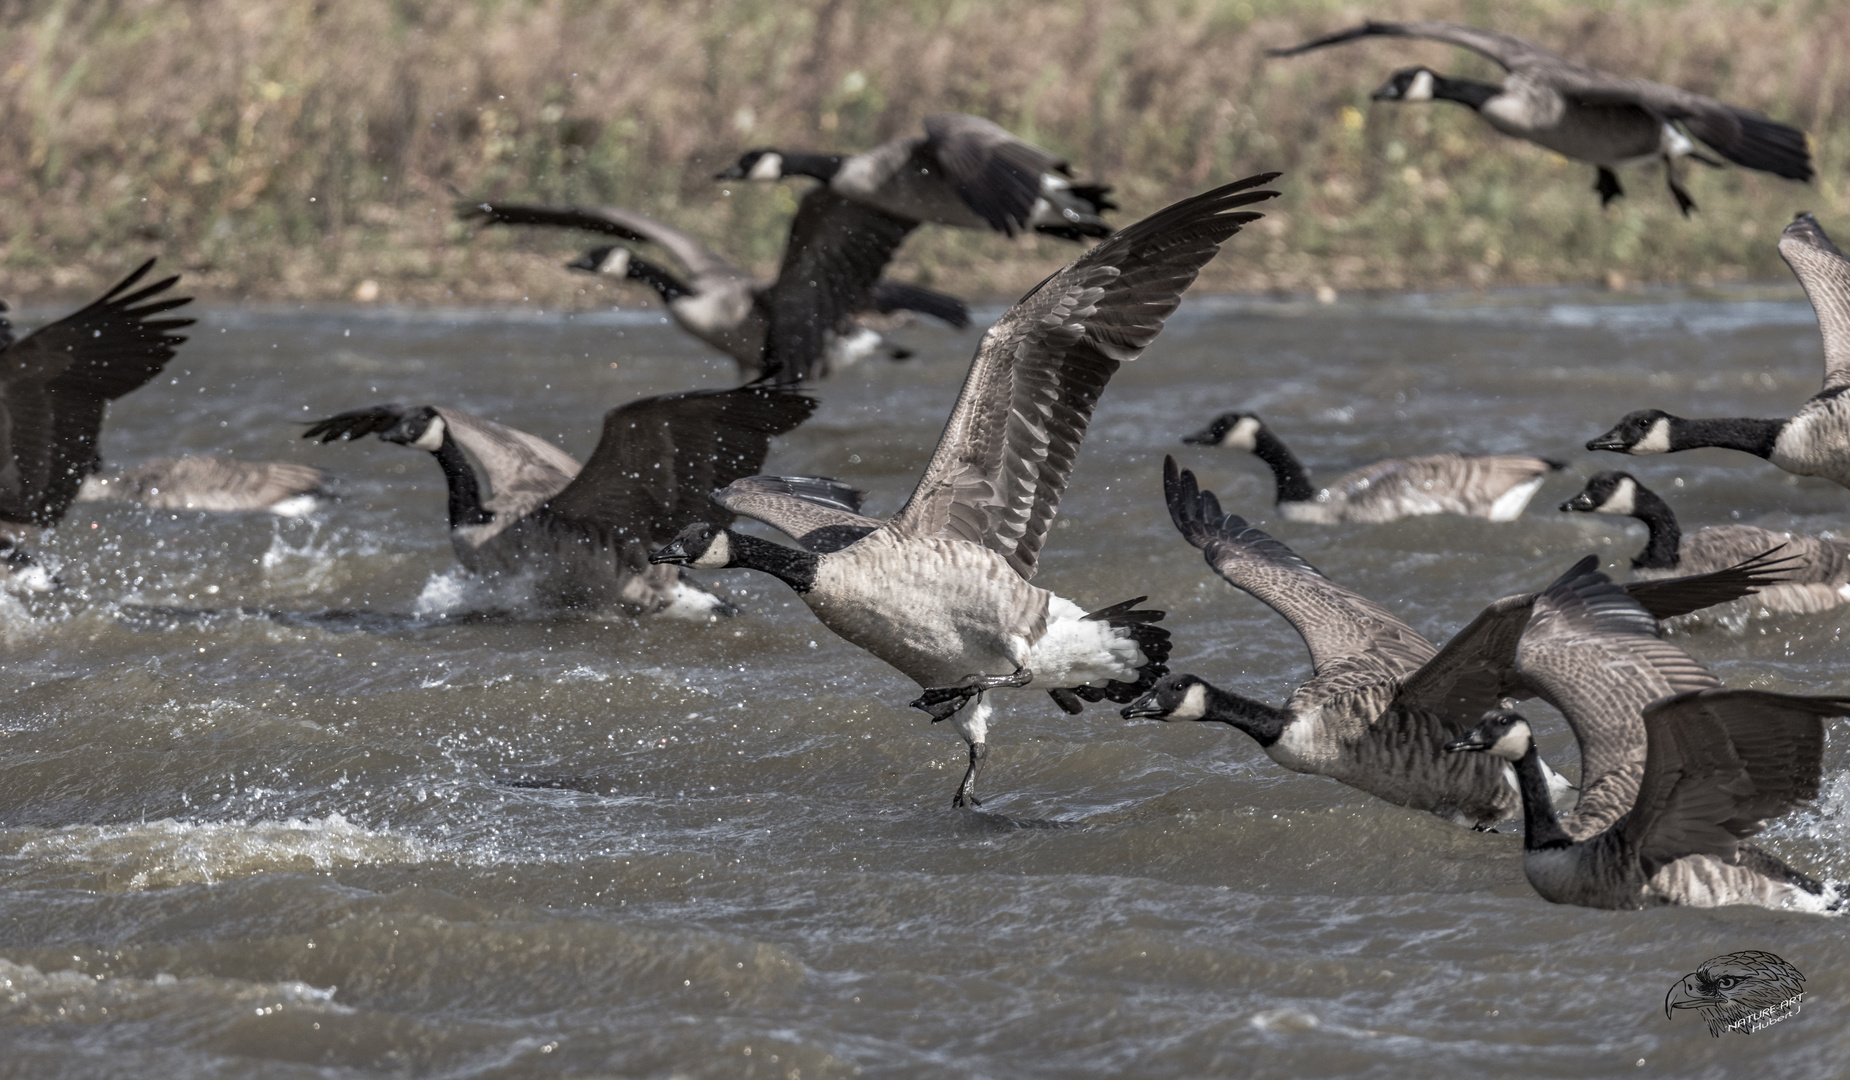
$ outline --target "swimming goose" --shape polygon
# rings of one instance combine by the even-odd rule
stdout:
[[[531,577],[536,596],[564,606],[619,607],[630,615],[662,613],[701,618],[732,612],[728,605],[673,568],[649,566],[646,553],[690,521],[707,516],[707,493],[761,467],[771,437],[795,429],[816,407],[813,400],[784,388],[748,386],[645,398],[608,411],[598,445],[582,469],[571,456],[535,436],[448,407],[385,405],[347,412],[311,424],[303,437],[327,442],[368,435],[433,453],[447,480],[452,546],[464,568],[480,576]],[[470,455],[478,462],[492,493],[484,499]]]
[[[1026,229],[1074,241],[1111,235],[1112,229],[1099,215],[1117,206],[1108,199],[1109,185],[1075,184],[1067,161],[1020,139],[989,120],[965,114],[937,114],[924,119],[925,136],[901,136],[857,155],[839,155],[789,152],[766,148],[751,149],[715,178],[772,181],[799,175],[813,177],[843,197],[856,200],[908,221],[997,231],[1012,238]]]
[[[1523,871],[1537,893],[1550,902],[1619,910],[1664,905],[1711,907],[1739,904],[1831,914],[1843,907],[1842,894],[1761,849],[1739,842],[1818,793],[1825,718],[1850,714],[1850,699],[1813,698],[1726,689],[1693,691],[1656,701],[1642,713],[1647,745],[1642,784],[1633,810],[1597,834],[1576,839],[1565,830],[1547,799],[1546,777],[1525,717],[1497,709],[1448,749],[1477,752],[1513,763],[1524,793]]]
[[[1629,413],[1607,433],[1586,443],[1588,449],[1639,455],[1712,447],[1740,450],[1757,455],[1793,474],[1821,477],[1850,488],[1850,374],[1850,259],[1832,243],[1812,214],[1802,212],[1783,231],[1778,250],[1804,288],[1817,316],[1824,345],[1824,387],[1787,419],[1685,419],[1653,408]]]
[[[1224,691],[1192,674],[1171,674],[1121,712],[1126,717],[1221,722],[1245,731],[1277,763],[1293,771],[1326,776],[1400,806],[1429,811],[1445,820],[1482,829],[1514,814],[1520,804],[1514,773],[1506,766],[1444,754],[1441,749],[1506,696],[1528,696],[1522,684],[1488,659],[1513,648],[1512,620],[1526,620],[1534,594],[1498,600],[1441,651],[1387,610],[1327,578],[1285,545],[1234,515],[1224,514],[1213,492],[1199,490],[1195,476],[1165,458],[1164,492],[1174,525],[1225,581],[1273,608],[1289,621],[1311,651],[1313,673],[1280,708]],[[1748,592],[1770,574],[1757,563],[1710,576],[1636,586],[1652,609],[1665,618]],[[1584,763],[1580,815],[1606,815],[1602,776],[1617,766],[1595,756]],[[1487,643],[1481,652],[1461,653],[1461,643]],[[1556,779],[1557,796],[1567,789]]]
[[[1344,474],[1323,488],[1313,487],[1302,465],[1271,429],[1253,413],[1231,412],[1220,416],[1207,428],[1183,438],[1184,443],[1228,447],[1252,452],[1273,469],[1276,485],[1276,506],[1286,520],[1317,523],[1381,523],[1412,516],[1450,513],[1505,522],[1517,519],[1549,472],[1563,467],[1558,463],[1527,455],[1468,456],[1449,454],[1384,460]]]
[[[1748,603],[1776,612],[1814,612],[1828,610],[1850,602],[1850,541],[1779,532],[1745,525],[1707,526],[1683,537],[1672,509],[1659,497],[1626,472],[1604,471],[1592,477],[1582,492],[1560,505],[1562,510],[1628,516],[1644,522],[1649,536],[1646,548],[1631,561],[1634,578],[1656,578],[1678,573],[1701,573],[1729,566],[1762,552],[1777,548],[1788,564],[1784,582],[1761,589]]]
[[[7,319],[0,315],[0,534],[10,540],[0,570],[12,579],[35,564],[20,545],[62,518],[87,476],[99,467],[97,440],[106,404],[154,379],[186,338],[173,333],[194,320],[152,318],[191,302],[190,296],[152,299],[179,281],[176,275],[137,289],[156,261],[150,258],[91,305],[16,340]],[[38,580],[29,574],[21,583]]]
[[[1136,359],[1157,335],[1202,266],[1256,213],[1240,209],[1277,195],[1257,188],[1278,174],[1263,174],[1185,200],[1115,234],[1037,286],[985,334],[932,460],[903,510],[884,522],[746,484],[719,493],[718,504],[801,538],[816,534],[852,541],[834,550],[798,550],[706,524],[689,526],[651,560],[704,568],[747,567],[769,572],[791,586],[829,630],[889,664],[925,689],[912,704],[936,720],[951,719],[969,746],[968,765],[952,806],[980,804],[974,789],[986,755],[991,689],[1038,684],[1067,712],[1081,711],[1080,699],[1128,701],[1162,674],[1169,645],[1158,611],[1134,610],[1144,597],[1092,611],[1030,583],[1098,397],[1120,364]]]
[[[855,315],[909,310],[929,315],[959,329],[969,325],[968,307],[959,299],[921,287],[885,281],[880,276],[897,247],[914,226],[819,188],[805,195],[792,222],[779,275],[772,283],[760,282],[689,235],[638,212],[619,208],[560,208],[489,202],[459,204],[459,217],[484,224],[538,225],[581,229],[661,246],[686,269],[686,280],[621,246],[598,247],[568,265],[572,269],[643,282],[655,289],[679,327],[736,360],[744,380],[753,381],[778,364],[786,382],[821,377],[869,356],[883,344],[879,333],[856,323]],[[911,355],[906,350],[892,349],[895,359]]]
[[[157,509],[179,509],[217,512],[266,511],[289,518],[313,512],[329,494],[331,477],[321,469],[289,462],[244,462],[221,456],[189,455],[175,458],[154,459],[108,477],[94,475],[85,478],[75,501],[126,501]]]
[[[1805,133],[1756,113],[1688,91],[1636,78],[1620,77],[1573,63],[1519,37],[1440,21],[1401,23],[1371,21],[1285,49],[1267,51],[1279,58],[1369,37],[1423,38],[1458,46],[1490,59],[1508,72],[1501,85],[1445,77],[1422,65],[1401,70],[1372,95],[1373,100],[1408,101],[1450,100],[1474,109],[1492,128],[1597,167],[1596,190],[1604,206],[1623,193],[1615,171],[1626,164],[1661,159],[1670,189],[1685,217],[1696,207],[1678,177],[1678,162],[1685,157],[1716,167],[1722,164],[1700,153],[1677,124],[1730,162],[1790,179],[1808,181],[1813,174]]]

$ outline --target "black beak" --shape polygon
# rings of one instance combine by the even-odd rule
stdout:
[[[1447,752],[1480,751],[1488,750],[1495,743],[1483,733],[1473,730],[1462,737],[1445,744],[1444,748]]]
[[[1146,695],[1120,709],[1120,715],[1125,719],[1143,719],[1147,718],[1162,719],[1166,717],[1168,711],[1157,703],[1153,695]]]
[[[1559,505],[1560,511],[1572,511],[1591,512],[1595,510],[1596,504],[1588,492],[1584,491]]]
[[[1181,442],[1192,445],[1215,445],[1216,441],[1211,427],[1183,437]]]
[[[1391,83],[1374,91],[1370,96],[1370,101],[1398,100],[1401,96]]]
[[[1627,451],[1627,444],[1620,436],[1619,432],[1616,428],[1611,431],[1586,443],[1586,449],[1590,451],[1611,451],[1623,453]]]
[[[674,565],[684,565],[692,561],[679,539],[670,542],[662,548],[650,554],[649,563],[657,565],[665,564]]]
[[[725,180],[742,179],[746,178],[746,174],[739,164],[735,164],[726,169],[719,172],[714,175],[714,180]]]

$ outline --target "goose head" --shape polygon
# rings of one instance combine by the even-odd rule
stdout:
[[[1200,720],[1206,718],[1209,701],[1208,685],[1202,680],[1191,674],[1171,674],[1163,677],[1148,691],[1122,709],[1120,714],[1127,719],[1157,719],[1165,721],[1179,721]]]
[[[1437,76],[1431,69],[1423,66],[1414,66],[1395,72],[1390,79],[1371,95],[1371,100],[1382,101],[1422,102],[1434,99]]]
[[[623,278],[629,276],[632,264],[631,250],[621,245],[609,245],[589,250],[577,259],[565,264],[567,268],[604,276]]]
[[[1254,414],[1247,412],[1228,412],[1218,417],[1207,427],[1183,438],[1185,444],[1219,446],[1251,451],[1255,449],[1257,433],[1263,428],[1263,422]]]
[[[734,165],[716,174],[716,180],[741,179],[759,181],[773,181],[785,177],[783,154],[768,148],[758,148],[746,151]]]
[[[1466,751],[1485,752],[1510,761],[1521,760],[1527,753],[1534,742],[1530,727],[1524,716],[1509,710],[1498,709],[1487,712],[1473,728],[1463,736],[1446,744],[1446,752],[1461,752]]]
[[[1603,450],[1638,455],[1668,452],[1671,448],[1671,426],[1675,418],[1661,410],[1645,409],[1626,414],[1610,431],[1586,443],[1587,450]]]
[[[1560,510],[1630,516],[1636,507],[1639,484],[1630,474],[1617,471],[1603,471],[1590,478],[1582,491],[1560,505]]]
[[[1789,244],[1800,245],[1826,252],[1840,259],[1846,258],[1845,254],[1830,240],[1813,214],[1809,212],[1800,212],[1782,232],[1780,246],[1783,254],[1787,249]]]
[[[687,526],[667,544],[649,555],[649,563],[686,566],[703,569],[719,569],[735,565],[730,533],[726,528],[708,523],[696,523]]]
[[[381,440],[433,452],[437,451],[442,445],[446,434],[446,423],[433,407],[423,406],[404,413],[393,426],[378,433]]]

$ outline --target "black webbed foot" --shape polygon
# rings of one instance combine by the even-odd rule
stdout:
[[[1676,201],[1683,216],[1687,218],[1697,208],[1694,201],[1678,181],[1674,175],[1668,177],[1668,185]]]
[[[1594,189],[1600,196],[1603,209],[1614,199],[1622,196],[1624,192],[1616,175],[1612,170],[1602,166],[1598,167],[1596,183]]]
[[[959,710],[972,698],[989,689],[1021,687],[1032,681],[1032,671],[1019,667],[1015,672],[1003,676],[969,675],[957,686],[927,688],[920,696],[908,704],[925,712],[936,722],[947,718]]]
[[[974,796],[974,787],[982,765],[987,755],[987,743],[977,742],[969,745],[969,762],[966,772],[952,801],[953,808],[962,808],[966,806],[981,806],[981,801]]]

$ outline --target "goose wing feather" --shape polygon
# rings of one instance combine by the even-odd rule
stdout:
[[[784,532],[812,552],[825,553],[842,549],[882,526],[883,520],[860,514],[863,493],[838,481],[816,477],[754,476],[737,480],[712,496],[714,502],[733,513],[758,520]]]
[[[1200,269],[1240,227],[1262,215],[1238,209],[1277,195],[1271,190],[1253,190],[1278,174],[1263,174],[1220,187],[1176,204],[1111,236],[1036,287],[985,334],[943,435],[919,485],[889,527],[914,535],[937,535],[979,543],[1004,556],[1024,578],[1031,578],[1099,395],[1120,364],[1136,358],[1153,341]]]
[[[1813,216],[1808,213],[1799,215],[1783,232],[1779,245],[1780,253],[1803,286],[1816,314],[1823,340],[1824,352],[1824,391],[1840,391],[1850,388],[1850,259],[1831,241]]]
[[[989,120],[965,114],[936,114],[924,119],[928,148],[950,180],[959,197],[994,228],[1012,237],[1026,228],[1040,195],[1043,175],[1052,172],[1071,174],[1067,163],[1054,154],[1026,142]]]
[[[1266,50],[1269,56],[1286,57],[1370,37],[1395,37],[1433,40],[1464,48],[1490,59],[1508,71],[1574,66],[1557,55],[1531,42],[1505,33],[1483,30],[1438,20],[1402,23],[1369,20],[1359,26],[1321,36],[1289,48]]]
[[[569,454],[537,436],[452,408],[437,406],[434,411],[443,419],[453,440],[479,462],[492,493],[481,505],[507,524],[529,513],[563,490],[580,472],[579,464]]]
[[[1411,510],[1483,515],[1511,488],[1546,474],[1553,466],[1541,458],[1517,455],[1466,456],[1455,453],[1383,460],[1342,475],[1327,486],[1352,509],[1379,508],[1384,515],[1401,516]]]
[[[917,224],[862,202],[847,199],[822,184],[804,194],[791,225],[777,281],[759,293],[758,302],[766,309],[768,326],[764,347],[763,370],[780,383],[807,380],[825,357],[829,335],[846,328],[853,314],[875,308],[874,289],[896,250]]]
[[[636,211],[613,207],[560,207],[494,202],[458,202],[458,218],[486,225],[530,225],[580,229],[637,242],[653,243],[668,251],[695,278],[723,278],[749,280],[749,275],[687,233]]]

